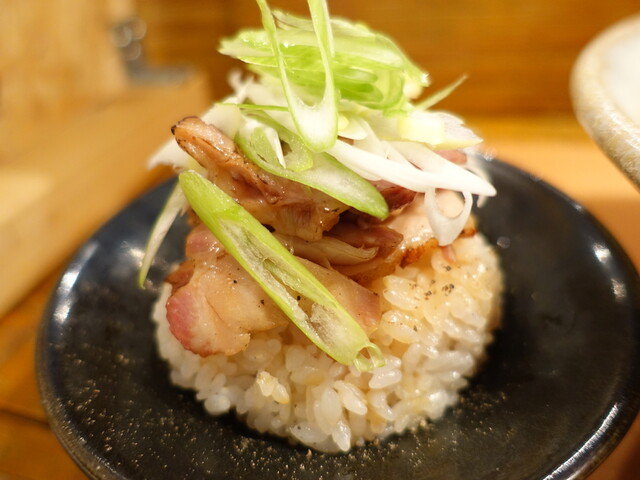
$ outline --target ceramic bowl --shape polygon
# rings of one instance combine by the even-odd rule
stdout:
[[[168,368],[156,352],[150,312],[165,274],[182,255],[186,222],[175,223],[155,260],[145,291],[136,286],[137,271],[149,231],[172,185],[166,184],[138,199],[103,227],[82,246],[61,277],[42,321],[37,344],[37,370],[41,395],[52,429],[72,457],[91,479],[108,480],[140,479],[285,480],[386,480],[394,477],[415,480],[583,480],[614,449],[635,417],[640,403],[640,276],[616,241],[579,205],[540,180],[495,159],[484,166],[500,193],[477,210],[479,228],[498,251],[506,278],[503,321],[480,374],[473,378],[459,405],[423,429],[337,455],[323,454],[248,430],[233,415],[209,416],[193,394],[170,383]]]
[[[571,93],[576,116],[588,133],[611,160],[616,163],[635,184],[640,187],[640,14],[622,20],[605,30],[589,43],[579,56],[574,66],[571,78]]]

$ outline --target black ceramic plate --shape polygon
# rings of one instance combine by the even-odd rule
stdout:
[[[60,280],[40,327],[37,354],[38,376],[44,405],[53,429],[69,453],[89,476],[97,478],[332,479],[543,479],[584,478],[612,450],[628,428],[639,408],[640,328],[640,282],[637,272],[612,237],[581,207],[542,182],[498,161],[487,161],[487,167],[500,194],[478,211],[482,229],[499,249],[506,275],[504,325],[489,353],[489,361],[465,393],[462,403],[423,431],[392,438],[381,445],[370,445],[342,455],[323,455],[248,431],[230,415],[216,418],[207,415],[192,394],[170,385],[166,365],[156,356],[149,313],[159,282],[169,263],[180,257],[185,226],[174,227],[151,273],[151,288],[142,291],[134,284],[148,230],[170,187],[166,184],[139,199],[103,227],[79,251]]]

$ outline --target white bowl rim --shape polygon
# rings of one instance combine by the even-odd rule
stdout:
[[[619,21],[605,30],[589,43],[580,54],[572,70],[570,88],[573,105],[576,116],[584,128],[602,150],[640,187],[640,126],[623,111],[609,95],[603,78],[606,56],[611,47],[633,35],[640,35],[640,13]]]

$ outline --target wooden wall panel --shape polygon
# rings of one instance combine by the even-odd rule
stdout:
[[[536,0],[524,1],[502,0],[395,0],[334,0],[329,2],[332,14],[360,20],[394,37],[417,62],[432,74],[434,86],[446,85],[463,73],[469,74],[469,81],[444,104],[464,113],[495,113],[568,111],[570,107],[567,84],[571,67],[582,47],[598,32],[617,20],[638,10],[640,6],[636,0]],[[259,16],[254,0],[137,0],[138,12],[148,24],[147,46],[150,60],[161,63],[188,62],[201,66],[210,76],[215,97],[227,92],[225,74],[232,62],[216,53],[215,48],[220,38],[233,32],[241,26],[258,26]],[[271,0],[270,5],[306,14],[306,3],[302,0]]]
[[[51,127],[68,120],[86,108],[116,97],[124,91],[127,85],[126,75],[119,54],[110,41],[110,30],[113,26],[110,7],[116,0],[83,1],[77,0],[0,0],[0,164],[10,162],[20,152],[34,143],[34,139],[46,134]]]
[[[146,160],[170,135],[170,126],[181,117],[204,110],[209,103],[209,95],[203,75],[196,73],[179,81],[142,83],[129,78],[123,56],[112,39],[113,28],[134,13],[130,0],[0,0],[0,266],[0,314],[8,309],[44,275],[66,258],[89,234],[118,209],[161,176],[162,170],[147,171]]]

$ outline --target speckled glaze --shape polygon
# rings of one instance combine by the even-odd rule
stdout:
[[[81,248],[62,277],[42,321],[37,345],[37,370],[43,403],[54,431],[71,456],[92,479],[310,479],[341,480],[405,478],[414,480],[455,479],[583,479],[609,454],[627,430],[640,405],[640,281],[637,272],[618,245],[585,210],[547,185],[497,160],[485,163],[500,194],[478,211],[481,228],[498,248],[508,282],[504,300],[504,324],[488,354],[488,361],[463,396],[461,404],[424,429],[338,455],[320,454],[251,432],[232,416],[209,417],[190,393],[171,386],[166,365],[156,355],[149,312],[159,284],[170,263],[180,257],[186,225],[180,223],[171,232],[151,271],[148,289],[140,290],[134,282],[148,231],[171,185],[164,185],[139,199],[108,223]]]
[[[619,22],[603,32],[587,45],[576,61],[571,75],[570,88],[574,109],[577,117],[585,129],[607,156],[640,188],[640,110],[634,111],[640,103],[640,85],[629,89],[629,93],[622,95],[616,89],[625,79],[619,76],[629,75],[629,71],[621,66],[622,59],[627,58],[632,65],[640,66],[640,14]],[[629,45],[626,51],[621,51],[619,47]],[[633,104],[634,112],[629,111],[629,104]]]

